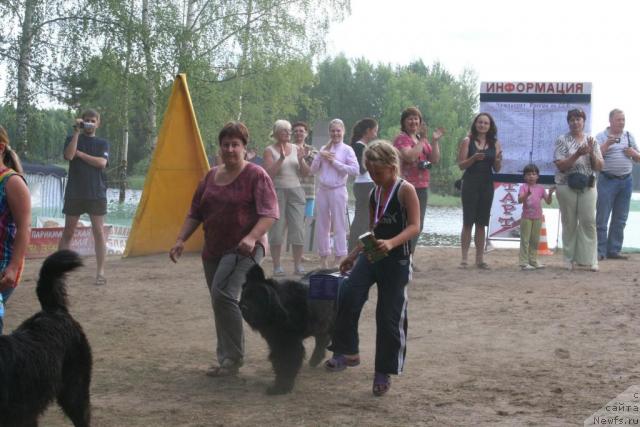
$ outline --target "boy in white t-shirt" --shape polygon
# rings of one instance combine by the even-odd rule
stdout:
[[[520,242],[519,263],[522,270],[533,270],[545,267],[537,262],[537,253],[540,237],[540,233],[543,215],[542,211],[541,200],[544,199],[547,204],[551,204],[553,191],[556,189],[553,187],[547,192],[543,186],[537,183],[539,176],[539,168],[534,164],[528,164],[523,171],[525,183],[520,186],[518,198],[518,202],[523,204],[522,213],[520,224]]]

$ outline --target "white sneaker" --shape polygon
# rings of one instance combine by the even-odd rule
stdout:
[[[525,271],[529,271],[534,270],[537,268],[531,265],[527,264],[521,266],[521,270]]]
[[[537,263],[539,264],[530,264],[537,269],[544,269],[546,266],[543,264]]]
[[[590,266],[590,271],[593,272],[598,272],[599,270],[599,266],[594,264]]]

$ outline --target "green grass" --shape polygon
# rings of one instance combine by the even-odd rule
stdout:
[[[142,175],[132,175],[127,178],[127,188],[133,189],[136,190],[141,190],[143,189],[146,176]]]
[[[60,167],[68,171],[69,163],[70,162],[65,161],[64,162],[60,162],[52,163],[53,167],[54,166]]]
[[[435,207],[461,207],[461,197],[457,196],[442,195],[430,192],[428,198],[427,205]]]

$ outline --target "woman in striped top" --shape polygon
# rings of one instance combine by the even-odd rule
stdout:
[[[3,328],[4,305],[19,282],[24,263],[24,259],[30,235],[31,215],[31,204],[29,191],[24,179],[21,175],[22,167],[17,154],[9,147],[9,140],[6,130],[0,125],[0,306],[0,335]]]

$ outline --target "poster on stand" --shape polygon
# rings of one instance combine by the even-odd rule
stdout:
[[[518,193],[521,184],[515,183],[494,183],[494,197],[491,212],[488,237],[489,239],[512,240],[518,240],[520,237],[520,220],[522,212],[522,204],[518,204]]]
[[[553,184],[556,168],[553,162],[556,139],[569,131],[566,118],[569,110],[579,108],[585,111],[587,118],[584,129],[589,134],[591,127],[591,102],[592,84],[588,82],[537,82],[501,81],[499,82],[482,82],[480,93],[480,111],[488,113],[493,117],[498,131],[497,136],[503,151],[502,169],[495,176],[496,183],[488,234],[489,239],[519,239],[519,222],[522,208],[517,202],[518,183],[523,183],[523,170],[526,165],[532,163],[536,164],[540,171],[539,183],[549,185]]]
[[[566,119],[568,110],[579,107],[585,111],[587,118],[585,125],[586,132],[590,132],[591,95],[592,85],[588,82],[482,82],[480,93],[480,111],[489,113],[494,118],[498,131],[498,138],[503,150],[503,159],[502,168],[495,181],[504,182],[522,182],[523,167],[530,163],[535,163],[541,171],[541,183],[551,183],[555,172],[553,158],[556,138],[569,131]]]

